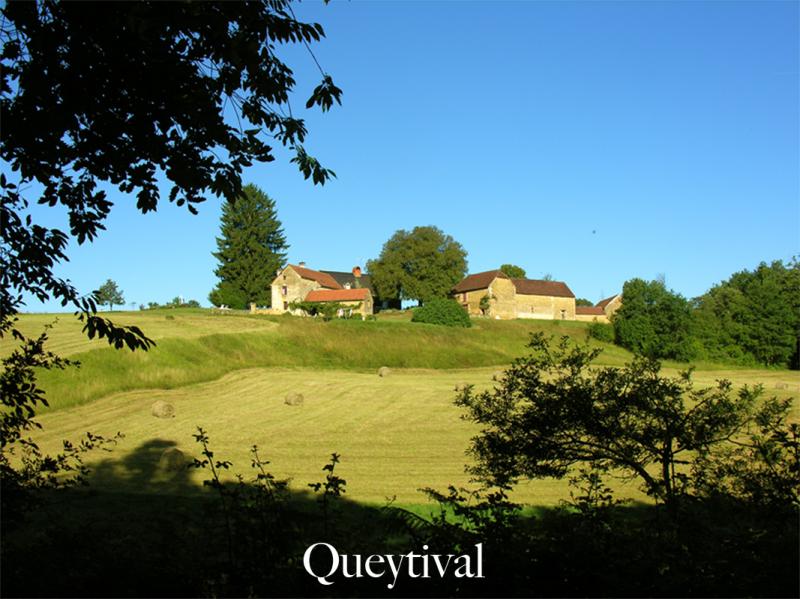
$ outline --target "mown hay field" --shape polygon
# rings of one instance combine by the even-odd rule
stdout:
[[[77,440],[86,430],[109,437],[120,430],[125,436],[111,453],[97,452],[88,460],[93,467],[92,484],[98,489],[129,492],[194,493],[205,475],[200,472],[165,468],[163,452],[176,447],[189,456],[200,456],[192,436],[200,425],[208,432],[216,459],[231,460],[232,472],[249,473],[249,448],[256,443],[276,476],[290,478],[295,491],[307,490],[307,483],[323,480],[322,467],[334,451],[342,456],[336,472],[347,480],[348,498],[377,505],[392,499],[407,506],[426,502],[421,486],[445,490],[449,484],[468,485],[465,450],[477,428],[461,419],[460,409],[453,405],[456,385],[468,382],[483,390],[493,385],[492,375],[523,353],[530,331],[544,330],[585,340],[585,328],[547,323],[481,321],[467,331],[401,322],[319,322],[291,317],[271,318],[176,311],[172,314],[122,314],[119,322],[137,321],[159,344],[148,353],[82,348],[79,327],[53,330],[53,341],[82,362],[81,369],[46,374],[44,380],[54,407],[38,417],[44,428],[36,437],[48,451],[58,451],[62,439]],[[800,396],[800,373],[781,370],[751,370],[703,365],[694,375],[698,385],[710,385],[722,377],[738,385],[763,383],[767,395]],[[513,498],[526,503],[550,506],[570,496],[566,482],[545,480],[520,485]],[[631,358],[628,353],[610,346],[598,363],[618,365]],[[619,497],[645,500],[635,484],[614,483]],[[156,418],[150,409],[157,400],[174,406],[175,418]],[[284,401],[289,393],[303,394],[302,405],[289,406]],[[664,371],[673,375],[683,366],[668,364]],[[390,366],[390,376],[379,377],[379,366]]]

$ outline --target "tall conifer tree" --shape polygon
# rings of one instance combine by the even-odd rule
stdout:
[[[213,253],[219,264],[214,273],[221,280],[209,295],[209,300],[216,305],[226,305],[232,308],[243,309],[251,303],[269,306],[271,302],[271,283],[277,271],[284,267],[288,247],[281,223],[278,219],[274,201],[254,184],[245,185],[241,196],[234,204],[224,202],[221,219],[221,235],[216,239],[218,251]]]

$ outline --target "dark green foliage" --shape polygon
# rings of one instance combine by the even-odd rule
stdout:
[[[436,227],[432,226],[415,227],[412,231],[399,230],[385,243],[378,259],[369,261],[367,265],[377,296],[380,300],[417,300],[424,304],[433,299],[447,297],[451,289],[464,277],[467,267],[466,252],[460,244]]]
[[[284,267],[288,245],[272,199],[255,185],[249,184],[242,189],[242,194],[235,202],[225,201],[222,208],[221,225],[221,235],[216,240],[218,250],[214,254],[219,264],[214,273],[220,280],[217,286],[208,296],[213,305],[226,305],[235,309],[245,309],[252,303],[271,307],[271,283],[277,272]]]
[[[800,263],[793,259],[787,266],[781,261],[776,261],[769,265],[762,263],[752,272],[746,270],[736,273],[695,300],[696,334],[711,358],[730,360],[746,364],[758,364],[798,368],[798,347],[800,343]]]
[[[226,282],[220,282],[216,288],[209,294],[209,301],[215,306],[225,306],[236,309],[244,309],[247,305],[247,299],[244,291]]]
[[[504,264],[500,266],[500,270],[510,278],[526,278],[526,271],[521,267],[511,264]]]
[[[481,297],[479,303],[479,307],[483,315],[487,315],[491,307],[491,299],[492,299],[489,295],[485,295]]]
[[[453,300],[441,299],[435,299],[414,310],[411,321],[414,322],[432,324],[456,327],[471,327],[471,322],[469,316],[462,306]]]
[[[576,306],[580,306],[589,307],[594,305],[590,300],[583,298],[577,298],[575,301]]]
[[[680,469],[696,454],[713,455],[728,439],[742,433],[776,407],[775,400],[765,401],[757,411],[755,403],[762,390],[745,387],[735,394],[729,382],[721,381],[714,387],[695,390],[688,371],[675,378],[661,377],[658,361],[639,357],[623,368],[589,369],[590,362],[601,352],[571,345],[565,336],[555,348],[540,332],[532,336],[529,355],[515,361],[494,390],[476,394],[468,387],[458,397],[455,403],[467,409],[467,417],[482,426],[483,430],[472,442],[471,451],[477,462],[472,472],[489,483],[505,487],[512,486],[519,478],[564,477],[574,465],[587,464],[600,469],[616,469],[638,479],[648,494],[671,506],[690,488],[691,477]]]
[[[109,278],[99,289],[94,292],[94,297],[97,302],[102,305],[108,305],[110,310],[113,310],[113,305],[123,305],[125,302],[123,296],[116,283]]]
[[[622,293],[624,300],[619,310],[614,315],[613,321],[616,343],[634,352],[658,359],[663,358],[687,361],[697,354],[697,345],[691,337],[692,317],[689,302],[680,295],[667,289],[662,281],[654,281],[648,282],[638,278],[625,282]]]
[[[587,328],[588,334],[590,337],[606,343],[613,343],[615,339],[614,328],[612,324],[597,322],[591,322]]]

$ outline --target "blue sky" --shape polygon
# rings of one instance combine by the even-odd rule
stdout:
[[[378,256],[384,242],[397,230],[435,224],[467,249],[470,273],[492,269],[507,261],[523,266],[532,279],[548,273],[568,283],[577,296],[596,300],[619,291],[627,278],[664,276],[669,287],[692,298],[736,271],[800,254],[800,14],[798,2],[350,2],[305,2],[295,7],[298,17],[322,23],[329,37],[313,48],[318,60],[344,91],[343,105],[326,114],[301,110],[319,75],[307,53],[288,47],[285,55],[297,73],[298,92],[292,107],[306,118],[311,134],[306,147],[339,177],[321,189],[306,181],[287,160],[251,168],[244,177],[274,197],[290,245],[289,259],[318,269],[345,270]],[[165,302],[178,295],[208,304],[207,295],[215,284],[213,251],[219,227],[220,201],[210,197],[197,216],[164,202],[156,214],[137,214],[134,199],[112,191],[115,206],[105,234],[93,244],[70,247],[71,260],[56,270],[86,292],[113,278],[131,303]],[[49,208],[35,208],[34,215],[47,225],[64,226],[62,215]],[[58,304],[29,301],[27,310],[56,310]]]

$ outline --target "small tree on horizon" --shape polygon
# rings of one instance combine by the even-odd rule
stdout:
[[[102,305],[108,305],[111,312],[113,310],[113,305],[124,305],[125,301],[121,290],[118,288],[117,283],[110,279],[108,279],[99,289],[94,292],[94,296],[97,302]]]
[[[235,203],[225,202],[222,209],[220,237],[216,239],[218,251],[213,253],[219,264],[214,273],[221,280],[209,295],[209,299],[215,306],[224,304],[237,309],[245,309],[250,302],[262,305],[271,306],[271,283],[277,271],[284,267],[288,247],[281,223],[278,219],[274,201],[256,185],[250,184],[244,186],[242,195]]]
[[[500,266],[500,271],[507,275],[508,277],[513,278],[526,278],[526,272],[523,268],[513,264],[504,264]]]

